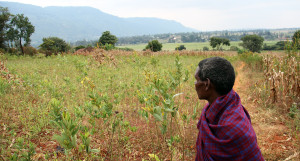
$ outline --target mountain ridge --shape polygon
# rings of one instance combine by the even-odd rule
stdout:
[[[113,34],[119,37],[126,36],[149,35],[155,34],[189,32],[196,32],[197,30],[183,26],[183,25],[173,20],[168,20],[157,18],[142,18],[138,17],[128,18],[123,18],[109,14],[95,8],[86,6],[69,6],[59,7],[55,6],[43,7],[33,5],[14,2],[10,2],[0,1],[0,6],[7,7],[12,14],[23,14],[28,17],[30,21],[35,27],[35,33],[31,36],[32,44],[36,46],[42,42],[42,38],[46,37],[55,36],[63,39],[69,42],[74,42],[80,40],[92,40],[99,39],[103,31],[109,31]]]

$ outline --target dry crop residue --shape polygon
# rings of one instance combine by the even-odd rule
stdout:
[[[296,145],[297,138],[291,134],[290,130],[283,121],[284,120],[283,116],[278,115],[274,110],[262,107],[259,106],[257,102],[253,101],[249,87],[255,83],[248,75],[247,71],[252,69],[246,69],[247,67],[242,61],[237,68],[236,66],[237,75],[235,84],[233,89],[241,96],[243,106],[247,109],[251,117],[252,124],[257,136],[259,146],[265,159],[268,160],[282,160],[289,159],[289,156],[293,158],[290,160],[300,160],[299,152],[300,148]]]

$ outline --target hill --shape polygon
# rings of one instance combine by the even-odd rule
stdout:
[[[32,45],[39,45],[41,42],[43,37],[56,36],[61,38],[67,41],[72,42],[79,40],[94,40],[99,38],[102,33],[107,30],[111,31],[111,33],[119,37],[124,36],[145,35],[167,33],[190,32],[196,31],[196,30],[186,27],[175,21],[156,18],[122,18],[105,13],[97,9],[90,7],[42,7],[26,4],[11,2],[5,2],[1,1],[0,6],[7,7],[12,14],[23,14],[29,18],[29,19],[35,27],[35,32],[32,36]]]

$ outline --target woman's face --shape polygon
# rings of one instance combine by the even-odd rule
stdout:
[[[196,80],[194,84],[195,84],[195,89],[197,93],[199,99],[207,99],[206,88],[207,81],[206,83],[206,81],[202,81],[199,76],[199,66],[198,66],[195,73],[195,78]]]

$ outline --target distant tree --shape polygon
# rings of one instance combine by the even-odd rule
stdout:
[[[262,49],[264,38],[260,36],[256,35],[247,35],[241,38],[242,42],[240,45],[246,49],[247,49],[252,52],[260,52]]]
[[[230,46],[230,42],[229,39],[224,38],[212,37],[210,39],[210,47],[211,45],[213,49],[214,48],[217,47],[217,51],[218,50],[222,49],[222,45]]]
[[[77,50],[85,48],[85,46],[81,45],[75,47],[75,51],[77,51]]]
[[[8,37],[11,41],[15,42],[19,41],[20,48],[23,55],[25,55],[22,44],[22,40],[25,41],[25,46],[29,45],[31,41],[30,36],[34,33],[35,29],[35,28],[31,23],[28,18],[29,17],[25,17],[24,14],[17,14],[15,17],[14,15],[10,23],[10,28],[8,32]]]
[[[5,49],[7,47],[5,43],[7,40],[7,31],[9,27],[9,23],[8,23],[12,15],[10,13],[8,9],[9,8],[4,8],[0,6],[0,48]]]
[[[209,48],[206,46],[204,46],[203,49],[203,51],[209,51]]]
[[[183,45],[181,45],[177,47],[174,49],[180,51],[182,50],[186,50],[186,47]]]
[[[153,41],[149,41],[147,47],[146,45],[145,49],[149,49],[154,52],[161,51],[162,47],[162,46],[161,42],[160,44],[158,40],[151,40]]]
[[[270,46],[265,43],[264,42],[263,49],[264,50],[268,50],[268,51],[272,50],[276,50],[276,47],[277,46],[273,45]]]
[[[292,38],[294,46],[295,45],[299,50],[300,48],[300,30],[297,30],[294,34]]]
[[[280,41],[275,44],[276,48],[276,50],[284,50],[285,46],[285,41]]]
[[[239,48],[235,46],[231,46],[229,50],[232,51],[238,51]]]
[[[270,45],[270,46],[265,43],[263,46],[263,50],[284,50],[285,48],[286,42],[284,41],[279,41],[274,45]]]
[[[56,56],[58,52],[66,52],[70,50],[70,47],[64,40],[57,37],[51,37],[47,38],[43,38],[43,42],[40,46],[40,48],[46,52],[46,56],[49,56],[53,54],[53,52]]]
[[[187,36],[183,35],[181,37],[181,41],[185,43],[185,42],[189,42],[189,40]]]
[[[114,46],[117,42],[118,40],[116,36],[111,34],[110,31],[107,31],[103,32],[101,37],[100,37],[98,42],[99,42],[101,46],[103,46],[107,44],[113,45]]]

